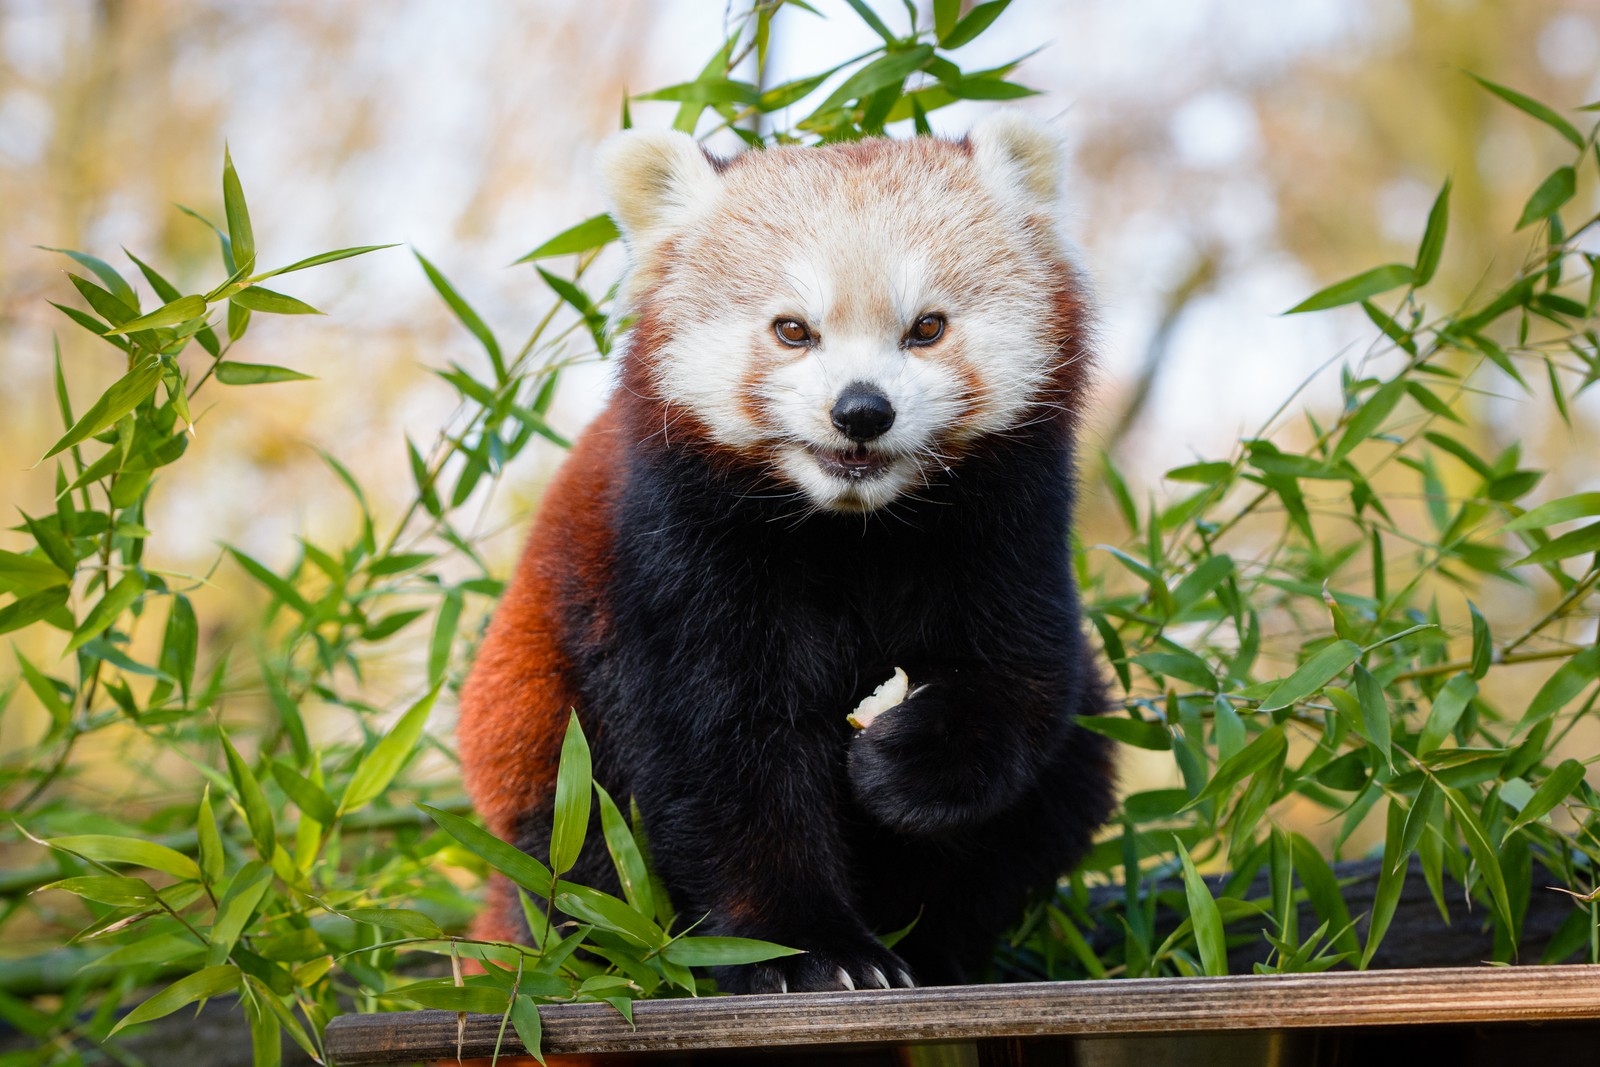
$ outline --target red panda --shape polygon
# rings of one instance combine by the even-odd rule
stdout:
[[[1091,364],[1085,289],[1056,229],[1060,161],[1053,136],[1017,114],[999,113],[958,141],[925,138],[770,148],[718,161],[681,133],[622,132],[602,148],[602,181],[629,258],[619,300],[634,317],[609,405],[581,437],[544,497],[530,540],[462,693],[458,743],[470,796],[494,833],[537,855],[548,849],[555,770],[568,709],[575,708],[593,749],[596,780],[641,806],[658,868],[680,916],[705,920],[696,931],[761,938],[807,950],[803,955],[718,972],[722,989],[739,992],[954,983],[975,976],[1026,901],[1081,858],[1112,805],[1109,745],[1076,721],[1103,710],[1103,681],[1083,633],[1069,554],[1074,434]],[[475,931],[485,939],[526,939],[521,910],[502,886]],[[902,669],[911,690],[859,731],[846,721],[852,707]],[[603,887],[616,881],[596,832],[572,877]],[[917,919],[892,952],[875,936]]]

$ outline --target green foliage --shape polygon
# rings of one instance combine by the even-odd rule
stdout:
[[[1594,180],[1596,130],[1582,134],[1550,107],[1478,78],[1488,90],[1559,132],[1578,152],[1535,190],[1515,227],[1540,226],[1525,263],[1499,290],[1442,313],[1428,309],[1420,288],[1433,278],[1445,252],[1450,186],[1444,183],[1427,221],[1415,263],[1378,266],[1321,289],[1291,313],[1359,303],[1380,333],[1356,368],[1344,371],[1338,417],[1274,423],[1241,443],[1234,455],[1170,470],[1174,496],[1141,509],[1107,457],[1100,472],[1130,531],[1124,543],[1089,546],[1079,561],[1090,615],[1120,684],[1120,710],[1096,730],[1152,750],[1171,751],[1183,787],[1127,797],[1119,835],[1104,841],[1056,899],[1039,905],[1012,941],[1008,968],[1045,977],[1215,973],[1218,958],[1216,904],[1235,947],[1261,936],[1271,951],[1261,970],[1301,970],[1371,963],[1391,922],[1406,876],[1417,860],[1440,909],[1460,921],[1441,893],[1446,874],[1468,890],[1475,920],[1493,927],[1497,960],[1515,961],[1531,893],[1546,885],[1569,895],[1575,910],[1546,958],[1597,957],[1600,801],[1568,739],[1600,699],[1600,653],[1593,626],[1600,572],[1600,501],[1592,491],[1530,504],[1545,471],[1524,466],[1519,444],[1485,455],[1469,444],[1476,395],[1516,387],[1568,417],[1567,400],[1600,379],[1600,259],[1574,245],[1560,216],[1580,175]],[[1325,856],[1304,837],[1277,828],[1291,806],[1330,826],[1335,857],[1364,826],[1383,826],[1382,867],[1371,914],[1352,917]],[[1554,606],[1521,626],[1492,622],[1471,600],[1492,584],[1538,592]],[[1153,924],[1155,900],[1188,918],[1164,941]],[[1085,886],[1102,880],[1128,887],[1121,903],[1091,902]],[[1301,901],[1323,922],[1306,938],[1295,927]],[[1215,901],[1197,869],[1229,870]],[[1085,934],[1121,927],[1092,960]],[[1556,664],[1540,685],[1528,686],[1525,664]],[[1253,877],[1267,868],[1269,897],[1250,897]]]
[[[496,1012],[527,1047],[538,1048],[540,1004],[603,1000],[628,1017],[633,999],[708,992],[691,968],[767,959],[791,949],[693,933],[652,876],[640,816],[594,784],[576,716],[563,744],[551,855],[528,857],[477,826],[452,786],[448,742],[425,729],[435,700],[454,689],[474,630],[503,587],[477,553],[468,511],[536,437],[565,446],[545,420],[564,367],[609,353],[609,289],[587,277],[596,254],[618,236],[607,217],[588,218],[534,248],[549,308],[514,346],[419,252],[422,275],[482,350],[482,363],[435,369],[461,403],[431,444],[404,443],[414,485],[398,516],[374,515],[359,472],[323,457],[350,495],[353,534],[299,543],[281,567],[228,546],[208,576],[176,575],[150,563],[145,515],[163,468],[185,456],[201,390],[300,381],[300,371],[235,358],[258,316],[316,310],[260,282],[389,247],[345,248],[258,273],[258,240],[239,175],[224,155],[222,209],[218,238],[220,281],[184,289],[130,254],[152,301],[106,260],[71,250],[76,305],[56,304],[68,320],[116,350],[121,370],[77,416],[56,356],[61,438],[39,444],[55,487],[53,513],[23,516],[0,560],[0,630],[19,642],[0,700],[33,699],[49,718],[35,756],[0,765],[0,811],[38,864],[0,874],[0,927],[64,931],[0,964],[0,1017],[38,1040],[19,1065],[120,1061],[119,1032],[222,994],[241,1000],[258,1065],[277,1063],[284,1036],[313,1054],[333,1013],[417,1007]],[[1366,359],[1343,374],[1338,416],[1266,427],[1230,455],[1168,471],[1171,496],[1141,506],[1108,459],[1099,472],[1129,529],[1122,542],[1078,550],[1088,612],[1117,680],[1120,710],[1088,726],[1172,760],[1172,785],[1127,796],[1119,821],[1056,896],[1035,906],[1006,953],[1008,965],[1052,978],[1222,973],[1229,947],[1260,940],[1272,971],[1368,965],[1382,940],[1415,857],[1442,911],[1444,875],[1466,886],[1503,959],[1514,959],[1531,885],[1565,886],[1575,901],[1559,957],[1596,946],[1596,793],[1563,744],[1600,698],[1592,623],[1600,574],[1600,499],[1588,492],[1531,505],[1544,472],[1525,466],[1518,446],[1482,455],[1465,432],[1476,393],[1510,385],[1547,400],[1557,413],[1600,376],[1597,258],[1573,245],[1561,217],[1595,167],[1594,137],[1530,98],[1485,81],[1485,87],[1579,149],[1533,192],[1518,224],[1536,236],[1527,262],[1498,292],[1431,314],[1421,292],[1445,261],[1451,186],[1441,188],[1413,263],[1383,265],[1322,289],[1293,311],[1359,304],[1379,333]],[[866,2],[850,4],[882,43],[844,64],[775,86],[734,76],[750,57],[763,64],[775,1],[759,2],[691,81],[633,98],[677,103],[676,127],[705,136],[728,129],[752,144],[852,140],[966,99],[1005,100],[1031,92],[1008,79],[1020,61],[965,71],[952,56],[1005,12],[1006,0],[971,6],[935,0],[932,23],[898,36]],[[1364,826],[1382,828],[1382,873],[1371,915],[1352,916],[1328,857],[1285,816],[1296,805],[1331,825],[1335,857]],[[84,750],[111,741],[189,771],[158,779],[134,806],[96,810]],[[517,887],[535,938],[527,947],[460,937],[473,906],[460,889],[494,872]],[[250,641],[218,637],[203,627],[193,599],[206,581],[251,587],[264,606]],[[408,642],[419,668],[393,709],[371,705],[366,667],[392,642]],[[1524,627],[1487,617],[1468,599],[1493,582],[1551,596],[1554,606]],[[567,882],[595,807],[623,897]],[[1514,680],[1525,663],[1557,665],[1536,688]],[[1181,918],[1158,930],[1158,905]],[[1303,903],[1320,925],[1300,930]]]

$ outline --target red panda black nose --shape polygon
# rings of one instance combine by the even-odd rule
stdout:
[[[855,442],[867,442],[887,433],[895,421],[895,411],[888,397],[872,385],[858,381],[846,386],[831,409],[831,419],[833,426]]]

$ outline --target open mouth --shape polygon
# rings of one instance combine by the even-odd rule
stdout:
[[[892,458],[883,454],[869,451],[865,446],[859,444],[850,449],[840,450],[809,446],[809,450],[824,473],[838,478],[857,481],[873,479],[883,474],[891,464]]]

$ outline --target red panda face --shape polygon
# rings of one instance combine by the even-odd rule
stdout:
[[[1048,391],[1079,347],[1063,336],[1058,295],[1074,282],[1055,232],[1058,158],[1053,137],[1024,119],[1004,113],[980,124],[962,144],[926,138],[754,151],[718,168],[685,135],[621,133],[604,149],[603,176],[631,257],[623,298],[655,322],[650,347],[636,346],[629,357],[645,361],[652,386],[675,417],[693,419],[712,444],[763,465],[821,509],[870,512],[953,472],[976,442],[1014,427],[1045,403],[1061,403]]]

